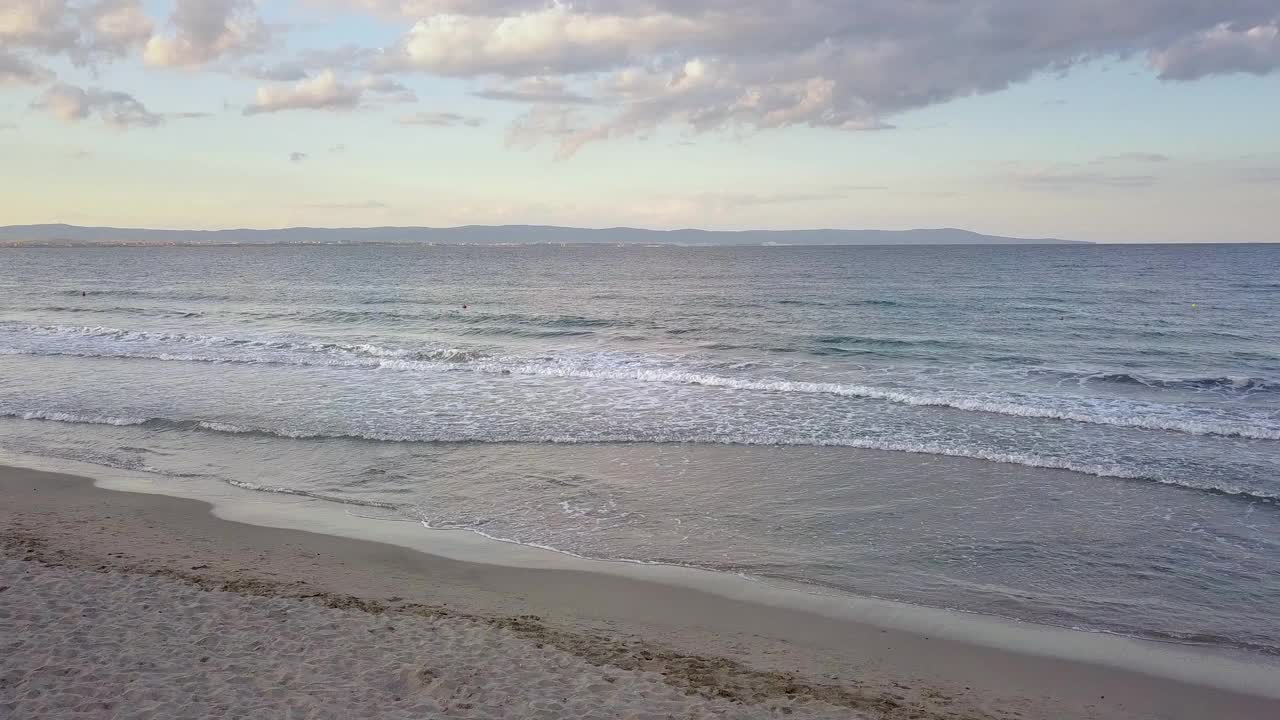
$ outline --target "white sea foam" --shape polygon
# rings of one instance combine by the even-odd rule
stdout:
[[[34,420],[69,423],[110,425],[117,426],[131,426],[145,424],[148,419],[142,418],[121,417],[108,415],[83,414],[52,411],[33,410],[35,411],[5,412],[0,412],[0,417],[7,417],[26,420]]]
[[[586,378],[694,385],[742,390],[785,393],[826,394],[857,398],[881,400],[907,405],[940,407],[965,411],[1069,421],[1144,429],[1175,431],[1203,435],[1217,435],[1274,440],[1280,439],[1280,427],[1251,423],[1215,420],[1207,421],[1176,416],[1178,409],[1131,401],[1113,401],[1114,414],[1109,414],[1033,405],[1011,401],[977,398],[956,393],[944,393],[876,387],[858,384],[830,383],[731,377],[669,369],[607,368],[584,366],[572,363],[544,364],[514,364],[502,362],[475,362],[475,368],[490,372],[503,372],[553,377]]]
[[[294,440],[341,439],[377,442],[524,444],[630,444],[635,443],[839,447],[947,456],[1046,469],[1064,470],[1102,477],[1148,481],[1191,489],[1272,501],[1280,501],[1280,493],[1260,488],[1168,477],[1159,472],[1111,463],[1087,463],[1060,457],[1014,452],[1005,452],[971,446],[924,441],[850,437],[819,438],[779,435],[711,435],[695,433],[639,434],[583,432],[580,436],[530,433],[482,434],[464,432],[438,433],[329,432],[283,428],[251,427],[212,421],[182,421],[159,418],[146,419],[54,412],[0,410],[0,417],[73,423],[130,426],[143,424],[186,428],[226,434],[254,434]],[[295,492],[286,488],[241,485],[246,488],[274,492]]]
[[[891,402],[895,404],[1138,429],[1280,441],[1280,422],[1263,416],[1227,416],[1215,410],[1192,411],[1175,405],[1119,398],[1104,400],[1056,395],[989,392],[981,394],[953,390],[872,386],[865,384],[790,380],[781,378],[721,375],[655,363],[622,362],[605,354],[595,354],[586,359],[568,356],[546,358],[492,357],[471,349],[439,348],[420,350],[371,344],[323,343],[275,338],[232,338],[215,335],[156,333],[99,326],[27,326],[22,329],[37,336],[80,337],[112,341],[107,345],[3,348],[4,353],[145,359],[160,361],[368,368],[407,372],[434,372],[463,369],[483,374],[697,386],[749,392],[815,394]],[[173,352],[172,345],[204,348],[202,352]]]

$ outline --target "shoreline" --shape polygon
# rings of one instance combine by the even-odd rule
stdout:
[[[293,497],[235,497],[252,491],[185,487],[189,499],[151,479],[106,471],[99,480],[0,466],[0,519],[7,556],[101,572],[170,577],[200,588],[294,598],[323,596],[345,606],[400,613],[406,597],[414,607],[523,630],[592,663],[625,668],[643,653],[717,666],[716,679],[676,672],[666,682],[687,692],[767,697],[780,685],[803,688],[801,695],[835,701],[837,706],[898,716],[943,717],[1259,717],[1280,707],[1280,667],[1241,655],[1019,623],[879,601],[805,593],[710,571],[585,560],[489,540],[461,531],[429,531],[415,524],[361,519],[327,503]]]
[[[236,481],[227,481],[234,487],[252,492],[285,495],[329,505],[346,506],[348,514],[375,522],[402,522],[421,525],[429,533],[464,533],[477,536],[486,542],[527,551],[551,553],[591,566],[583,569],[594,572],[607,572],[610,565],[631,565],[671,569],[677,572],[709,573],[715,575],[729,575],[775,590],[812,596],[834,598],[860,604],[878,604],[908,608],[928,614],[949,614],[1018,627],[1111,637],[1174,648],[1186,648],[1196,652],[1219,653],[1234,655],[1265,655],[1276,658],[1275,663],[1280,667],[1280,655],[1240,645],[1202,643],[1180,639],[1171,635],[1146,636],[1102,629],[1086,628],[1022,619],[1018,617],[950,607],[937,607],[865,593],[856,593],[833,586],[767,576],[703,565],[656,561],[625,557],[595,557],[545,545],[496,536],[474,528],[435,527],[425,520],[406,518],[376,518],[355,514],[350,508],[366,508],[396,512],[402,507],[376,502],[348,501],[302,491],[253,485]],[[485,553],[487,559],[477,561],[505,565],[507,561],[494,561],[490,553]],[[413,548],[421,549],[421,543],[412,543]],[[216,503],[210,511],[217,515]],[[1144,478],[1135,482],[1148,482]],[[1074,473],[1079,470],[1063,470]]]

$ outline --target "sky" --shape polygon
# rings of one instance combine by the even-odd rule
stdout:
[[[1116,242],[1280,242],[1280,2],[1273,0],[291,0],[0,0],[0,224],[52,223],[173,228],[507,224],[732,229],[960,227],[993,234]]]

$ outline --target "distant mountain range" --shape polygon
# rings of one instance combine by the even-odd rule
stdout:
[[[599,229],[523,225],[469,226],[446,228],[408,227],[341,228],[232,229],[211,231],[85,227],[60,224],[0,226],[0,245],[66,246],[93,245],[213,245],[236,244],[359,244],[363,243],[515,245],[522,244],[613,244],[719,246],[746,245],[972,245],[1063,244],[1079,242],[1054,239],[1027,239],[986,235],[959,229],[873,230],[845,230],[841,229],[716,231],[685,229],[663,231],[622,227]]]

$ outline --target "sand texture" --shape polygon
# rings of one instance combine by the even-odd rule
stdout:
[[[173,579],[57,568],[16,560],[0,560],[0,698],[0,714],[16,717],[130,717],[164,719],[184,717],[378,717],[415,720],[424,717],[636,717],[833,717],[850,715],[816,702],[774,700],[751,707],[677,691],[656,674],[597,667],[568,653],[494,626],[468,621],[339,610],[305,601],[224,592],[206,592]]]
[[[775,698],[753,707],[678,691],[655,673],[596,667],[573,655],[492,625],[453,618],[435,618],[335,609],[302,600],[203,590],[168,578],[47,567],[32,562],[0,559],[0,678],[0,712],[14,718],[486,718],[579,718],[850,717],[849,713],[817,702]]]

